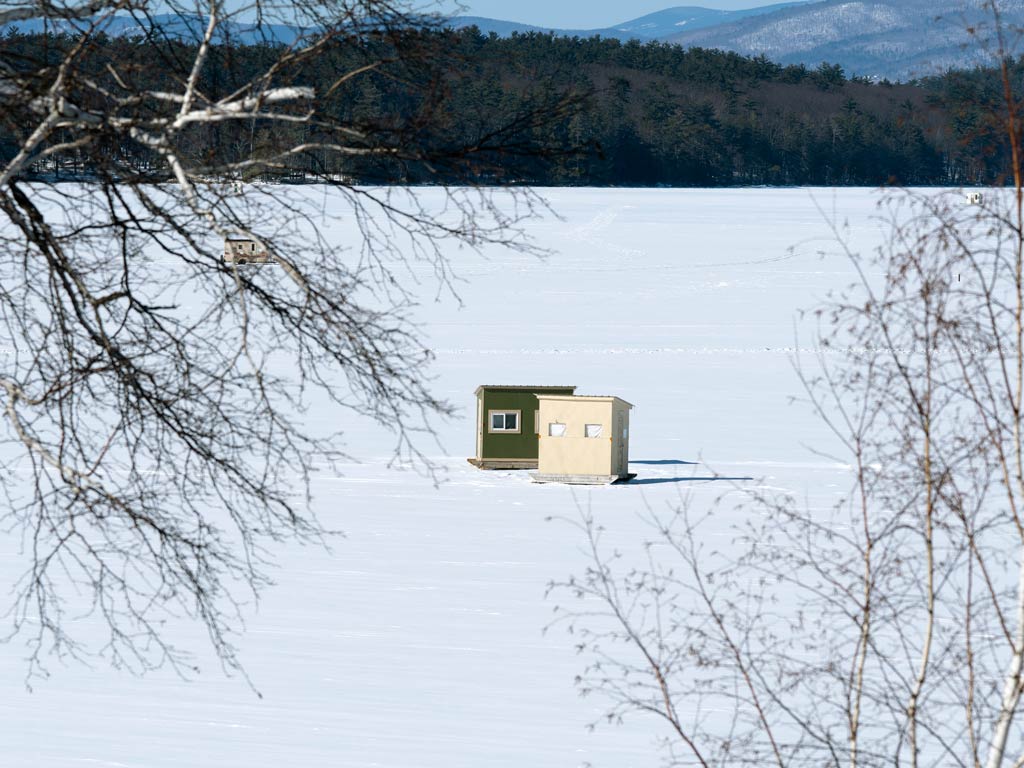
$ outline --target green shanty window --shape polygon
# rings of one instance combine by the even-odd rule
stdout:
[[[520,411],[492,411],[489,412],[491,433],[521,433],[520,418]]]

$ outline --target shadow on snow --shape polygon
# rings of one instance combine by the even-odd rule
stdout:
[[[750,481],[756,479],[748,476],[739,477],[721,476],[690,476],[688,477],[654,478],[644,478],[634,479],[621,485],[626,485],[630,486],[652,484],[680,483],[687,482],[737,481]]]
[[[660,466],[665,465],[682,465],[697,466],[699,462],[693,462],[675,459],[664,459],[660,460],[630,460],[629,464],[646,465],[656,465]]]

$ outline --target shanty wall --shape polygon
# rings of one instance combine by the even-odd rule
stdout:
[[[613,447],[615,443],[615,401],[549,397],[539,396],[540,422],[539,457],[538,470],[545,474],[570,474],[606,476],[617,473],[613,465]],[[585,437],[586,424],[602,424],[601,437]],[[560,437],[550,435],[551,424],[565,424],[565,434]]]
[[[538,459],[537,435],[539,428],[535,421],[538,402],[536,392],[519,389],[494,387],[482,390],[478,395],[477,434],[477,457],[483,459]],[[492,433],[489,427],[491,411],[518,411],[520,416],[520,428],[518,433]],[[572,394],[573,388],[566,388],[563,394]]]

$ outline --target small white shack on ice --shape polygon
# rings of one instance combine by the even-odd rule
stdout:
[[[275,263],[266,249],[254,240],[238,238],[225,238],[224,247],[224,262],[240,265],[255,264],[270,264]]]
[[[555,482],[581,484],[606,484],[633,479],[635,474],[629,474],[629,418],[632,404],[613,396],[550,395],[538,393],[539,413],[538,425],[539,429],[538,471],[530,476],[537,482]]]

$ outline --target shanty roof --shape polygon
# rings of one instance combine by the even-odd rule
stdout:
[[[534,386],[528,385],[481,385],[476,389],[474,394],[479,395],[482,391],[495,389],[538,392],[560,390],[567,390],[576,391],[576,385],[565,385],[561,386],[547,385],[538,385]]]
[[[635,407],[633,404],[617,396],[601,395],[540,395],[539,397],[544,399],[567,400],[573,401],[576,400],[588,400],[609,401],[618,400],[631,408]]]

